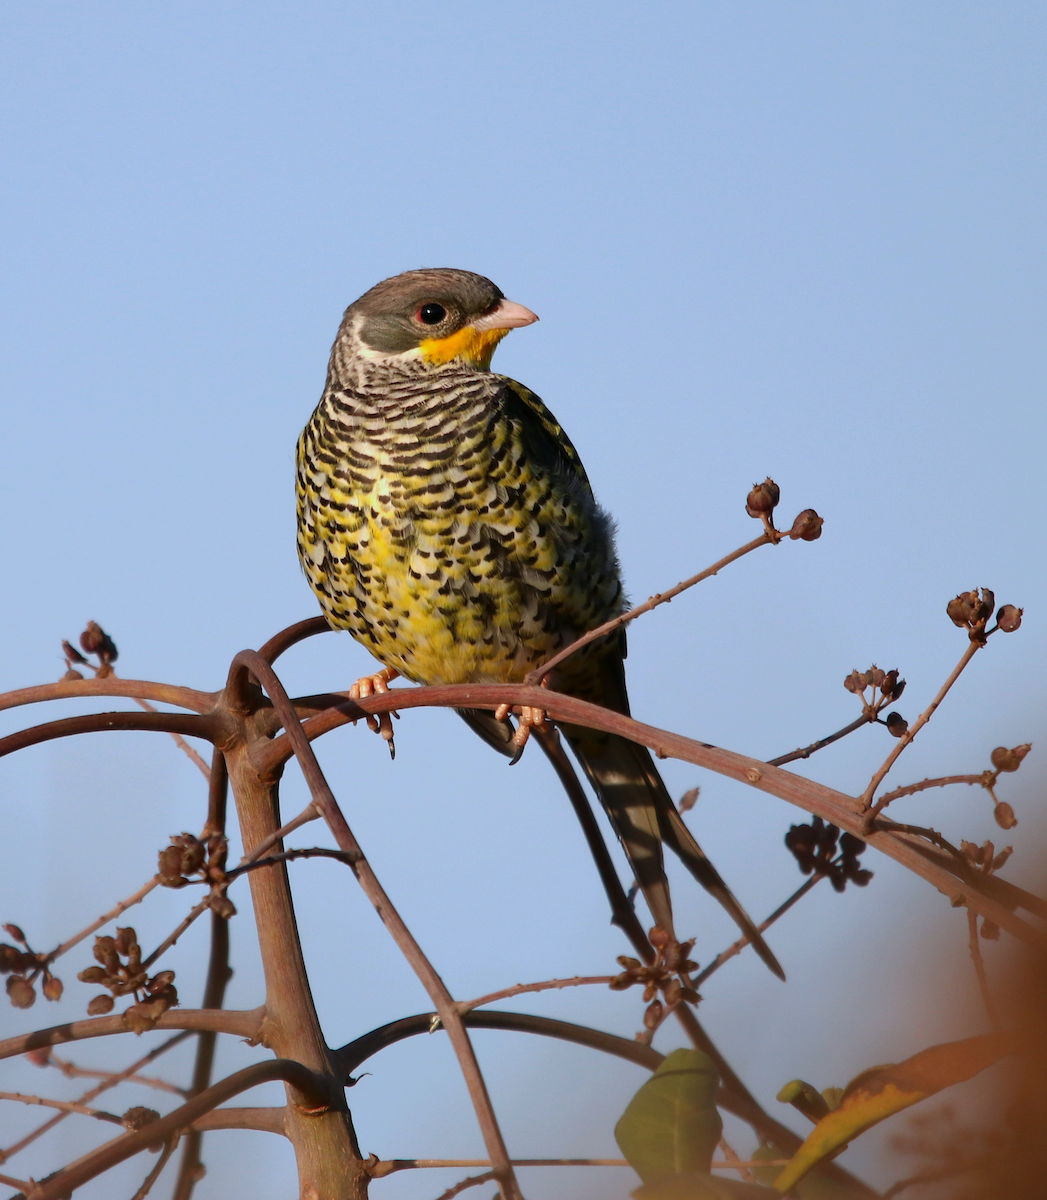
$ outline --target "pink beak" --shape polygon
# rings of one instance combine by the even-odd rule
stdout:
[[[540,319],[532,311],[517,303],[503,299],[492,311],[470,323],[472,328],[481,331],[508,329],[530,325]]]

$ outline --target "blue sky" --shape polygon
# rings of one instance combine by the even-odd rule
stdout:
[[[701,568],[755,533],[741,506],[753,480],[775,477],[786,516],[813,505],[827,520],[822,541],[763,551],[633,628],[628,667],[639,718],[765,758],[832,731],[857,713],[840,682],[853,666],[899,666],[910,684],[900,708],[912,720],[964,649],[943,608],[956,592],[984,584],[1028,611],[1019,635],[994,638],[891,779],[985,768],[992,747],[1041,738],[1044,721],[1044,9],[1028,3],[745,3],[726,4],[203,4],[6,6],[0,14],[0,486],[4,689],[58,676],[58,643],[95,618],[116,638],[122,674],[219,687],[230,656],[316,609],[294,557],[293,442],[317,400],[340,311],[378,278],[421,265],[480,270],[542,319],[504,342],[494,364],[540,393],[579,447],[599,499],[616,516],[627,587],[638,600]],[[395,765],[361,727],[326,739],[322,758],[362,844],[456,994],[470,996],[523,980],[607,971],[624,947],[611,931],[581,842],[545,764],[533,753],[511,772],[446,714],[413,712],[400,721]],[[736,1066],[767,1103],[788,1078],[841,1084],[859,1069],[980,1028],[977,1008],[954,998],[968,983],[963,915],[882,860],[865,892],[815,895],[771,939],[791,978],[785,989],[745,957],[708,984],[704,1015]],[[199,827],[202,797],[195,770],[158,736],[102,735],[38,748],[0,766],[10,837],[26,850],[8,870],[1,912],[48,945],[143,882],[168,834]],[[609,1129],[642,1077],[635,1069],[493,1033],[478,1042],[517,1154],[615,1154]],[[292,867],[325,1028],[335,1042],[427,1004],[338,867],[313,863]],[[350,1095],[365,1148],[386,1156],[478,1156],[480,1146],[445,1046],[432,1039],[390,1050]],[[800,880],[780,841],[794,810],[672,762],[670,790],[704,787],[691,825],[755,916],[771,910]],[[292,691],[347,686],[371,661],[346,637],[326,636],[289,654],[283,670]],[[1038,887],[1043,769],[1036,753],[1004,789],[1020,813],[1010,878]],[[905,814],[957,838],[1003,840],[984,797],[965,790],[912,801]],[[846,791],[860,790],[889,748],[879,729],[829,750],[801,769]],[[516,1003],[632,1035],[640,1005],[591,990]],[[286,1148],[233,1132],[226,1136],[260,1200],[286,1194],[293,1171]],[[734,938],[729,923],[682,877],[676,904],[704,962]],[[530,1178],[529,1195],[626,1195],[625,1174]],[[235,925],[233,1004],[258,1002],[248,917]],[[375,1184],[376,1197],[426,1198],[452,1182],[416,1171]],[[185,894],[166,894],[134,920],[143,938],[160,938],[181,914]],[[88,993],[77,984],[59,1010],[0,1013],[0,1031],[74,1016]],[[188,938],[174,953],[188,1004],[201,945]],[[873,1141],[851,1152],[855,1167],[885,1174]],[[234,1168],[216,1163],[199,1197],[218,1196]],[[66,1123],[70,1157],[95,1137]],[[5,731],[46,716],[5,716]],[[289,772],[288,811],[304,794]]]

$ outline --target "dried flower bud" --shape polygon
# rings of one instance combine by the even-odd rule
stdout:
[[[11,923],[5,923],[2,927],[7,934],[23,945],[28,945],[24,934],[20,927]]]
[[[140,953],[135,930],[133,927],[118,927],[116,931],[115,948],[117,953],[125,957],[129,957],[134,953]]]
[[[62,682],[82,681],[84,677],[81,673],[73,669],[69,669],[62,675]]]
[[[126,1129],[133,1132],[142,1129],[158,1120],[160,1116],[159,1112],[143,1106],[136,1106],[129,1109],[122,1115],[121,1120]]]
[[[23,960],[23,952],[15,947],[5,943],[0,943],[0,974],[6,974],[13,970],[17,970],[21,968]]]
[[[996,619],[999,629],[1006,633],[1014,632],[1020,627],[1024,610],[1012,605],[1004,605],[998,610]]]
[[[820,538],[824,521],[813,509],[805,509],[797,516],[789,532],[789,537],[793,540],[813,541]]]
[[[875,688],[880,688],[884,682],[886,676],[885,672],[874,664],[867,673],[868,683]]]
[[[61,980],[54,976],[50,976],[45,979],[42,989],[44,997],[49,1001],[56,1002],[61,999],[64,989]]]
[[[664,990],[664,996],[666,1004],[673,1006],[679,1003],[682,990],[682,985],[678,979],[672,979],[666,986]]]
[[[994,809],[994,818],[999,827],[1005,830],[1013,829],[1018,823],[1011,806],[1005,802],[999,802]]]
[[[111,1012],[115,1004],[114,998],[111,995],[103,994],[95,997],[90,1001],[87,1007],[87,1013],[91,1016],[98,1016],[105,1015]]]
[[[654,1030],[659,1026],[664,1017],[664,1005],[658,1000],[654,1000],[647,1008],[644,1015],[644,1027],[649,1030]]]
[[[992,862],[992,867],[993,871],[997,871],[1003,867],[1013,853],[1013,847],[1007,846],[996,855]]]
[[[779,502],[780,494],[778,486],[769,477],[761,484],[755,484],[747,496],[746,505],[746,511],[751,517],[758,518],[770,514]]]
[[[86,665],[87,661],[67,640],[63,640],[62,645],[63,653],[66,659],[70,663],[76,663],[82,665]]]
[[[169,846],[158,853],[158,872],[161,884],[167,887],[180,888],[188,885],[189,881],[182,876],[182,852],[178,846]]]
[[[905,680],[899,680],[899,669],[893,669],[885,673],[880,686],[881,694],[884,700],[897,700],[905,689]]]
[[[849,878],[856,886],[863,887],[867,886],[874,874],[871,870],[865,869],[851,871]]]
[[[10,1003],[16,1008],[27,1009],[35,1004],[36,994],[34,988],[22,975],[10,975],[7,981],[6,988]]]
[[[840,847],[842,852],[848,857],[857,857],[864,853],[866,848],[866,844],[863,840],[845,831],[840,838]]]
[[[80,636],[80,644],[85,653],[97,655],[105,665],[117,660],[118,652],[114,642],[101,628],[95,621],[89,621],[85,630]]]
[[[994,749],[991,755],[992,764],[999,772],[1012,772],[1018,770],[1022,762],[1031,749],[1031,744],[1026,743],[1014,748],[998,747]]]
[[[992,616],[995,606],[995,599],[994,594],[990,589],[983,588],[978,606],[975,615],[975,620],[984,623]]]
[[[678,804],[678,812],[683,813],[689,811],[695,806],[700,794],[700,788],[694,787],[685,792]]]
[[[973,593],[963,593],[956,596],[947,606],[947,614],[957,627],[967,627],[970,617],[973,612],[973,606],[969,600]]]
[[[979,865],[985,868],[990,865],[995,855],[995,848],[992,842],[987,840],[979,849],[977,861]]]
[[[110,935],[96,936],[93,951],[95,959],[107,970],[111,972],[117,970],[119,965],[115,941]]]
[[[845,678],[844,683],[845,688],[850,692],[859,695],[865,686],[864,674],[860,673],[855,669]]]
[[[226,894],[217,894],[210,899],[209,904],[209,909],[222,919],[228,920],[236,915],[237,910],[231,899]]]
[[[640,961],[632,957],[626,956],[618,956],[617,961],[625,970],[638,970],[641,966]]]
[[[973,865],[975,862],[976,864],[979,852],[979,848],[976,844],[963,840],[960,846],[961,851]]]
[[[1000,936],[1000,927],[986,918],[982,923],[981,930],[981,937],[988,940],[998,940]]]
[[[886,718],[885,723],[889,733],[896,738],[902,737],[908,731],[908,724],[906,719],[897,712],[891,712]]]
[[[658,949],[667,946],[671,939],[668,933],[660,925],[655,925],[650,930],[648,936],[652,946]]]
[[[24,1058],[37,1067],[45,1068],[50,1065],[51,1057],[51,1049],[48,1045],[26,1052]]]

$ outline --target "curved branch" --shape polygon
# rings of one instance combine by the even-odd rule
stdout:
[[[264,1007],[252,1010],[170,1010],[161,1015],[154,1028],[176,1030],[211,1031],[236,1035],[254,1044],[259,1041],[264,1017]],[[123,1023],[122,1014],[116,1014],[73,1022],[27,1033],[0,1042],[0,1060],[22,1054],[38,1048],[91,1038],[132,1032]]]
[[[665,1057],[651,1047],[626,1038],[556,1019],[530,1014],[485,1010],[474,1010],[463,1014],[463,1021],[469,1028],[484,1028],[535,1034],[575,1043],[619,1057],[653,1072]],[[347,1087],[351,1082],[348,1078],[355,1069],[379,1051],[402,1040],[431,1031],[437,1018],[436,1013],[422,1013],[395,1021],[371,1031],[333,1052],[345,1071]]]
[[[100,1147],[55,1174],[28,1194],[28,1200],[62,1200],[78,1187],[131,1157],[162,1142],[173,1134],[182,1130],[229,1098],[261,1083],[278,1080],[289,1083],[320,1109],[330,1108],[331,1098],[327,1081],[299,1063],[284,1059],[274,1059],[244,1068],[209,1088],[170,1113],[140,1130],[126,1134]]]
[[[316,616],[298,622],[280,631],[259,648],[258,654],[271,665],[277,658],[293,646],[306,639],[321,633],[334,631],[323,616]]]
[[[301,725],[309,740],[362,715],[420,707],[495,708],[502,702],[545,709],[554,719],[621,736],[650,748],[659,757],[669,757],[692,763],[753,787],[823,818],[871,845],[923,878],[958,903],[964,903],[1020,939],[1037,946],[1043,943],[1039,932],[1009,910],[1001,892],[976,876],[969,866],[933,849],[913,835],[891,831],[891,823],[879,819],[867,830],[856,798],[756,759],[638,722],[631,718],[553,690],[519,685],[470,684],[396,689],[359,701],[346,700]],[[274,770],[292,754],[286,734],[253,749],[253,759],[260,770]]]
[[[285,1106],[272,1107],[244,1108],[216,1108],[193,1122],[192,1130],[202,1132],[227,1129],[248,1129],[278,1134],[286,1137],[285,1122]]]
[[[0,695],[0,711],[28,704],[53,700],[102,696],[149,700],[168,704],[202,714],[209,713],[215,706],[218,695],[184,687],[148,681],[132,680],[112,676],[103,678],[63,681],[14,690]]]
[[[111,712],[98,714],[89,714],[57,720],[25,729],[0,739],[0,757],[50,740],[92,732],[116,730],[138,730],[162,732],[195,737],[212,742],[215,736],[215,720],[205,715],[158,712]]]

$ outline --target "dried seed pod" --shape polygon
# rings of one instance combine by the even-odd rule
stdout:
[[[71,668],[62,675],[62,682],[82,681],[85,677],[79,672]]]
[[[993,871],[997,871],[1002,868],[1013,853],[1013,847],[1007,846],[996,855],[992,862],[992,867]]]
[[[6,974],[13,970],[21,969],[24,955],[22,951],[6,943],[0,943],[0,974]]]
[[[860,694],[865,686],[865,682],[864,675],[855,669],[844,679],[844,687],[850,692],[854,694]]]
[[[805,509],[797,516],[789,532],[789,537],[793,540],[813,541],[820,538],[824,521],[814,509]]]
[[[21,1009],[27,1009],[35,1004],[36,994],[32,985],[22,975],[10,975],[7,981],[6,990],[12,1006]]]
[[[113,1010],[115,1003],[114,998],[110,995],[103,994],[95,997],[90,1001],[87,1007],[87,1013],[91,1016],[97,1016],[106,1015]]]
[[[889,733],[896,738],[902,737],[908,731],[908,721],[897,712],[891,712],[886,718],[885,723]]]
[[[664,1007],[660,1000],[655,1000],[650,1003],[645,1012],[644,1017],[644,1027],[649,1030],[655,1030],[664,1018]]]
[[[1014,814],[1013,808],[1007,802],[1000,802],[995,806],[994,813],[994,818],[999,827],[1005,830],[1013,829],[1018,822]]]
[[[755,484],[747,496],[746,505],[746,511],[751,517],[758,518],[771,514],[779,502],[780,494],[778,486],[768,476],[762,484]]]
[[[1014,632],[1020,627],[1024,610],[1013,605],[1003,605],[998,611],[996,619],[999,629],[1006,633]]]
[[[57,1001],[61,999],[64,989],[61,980],[53,976],[47,976],[42,988],[44,997],[49,1001]]]
[[[83,665],[87,665],[87,659],[82,656],[67,640],[63,640],[62,643],[63,654],[68,662]]]
[[[12,923],[5,923],[2,927],[7,934],[23,945],[28,945],[24,934],[20,927]]]

